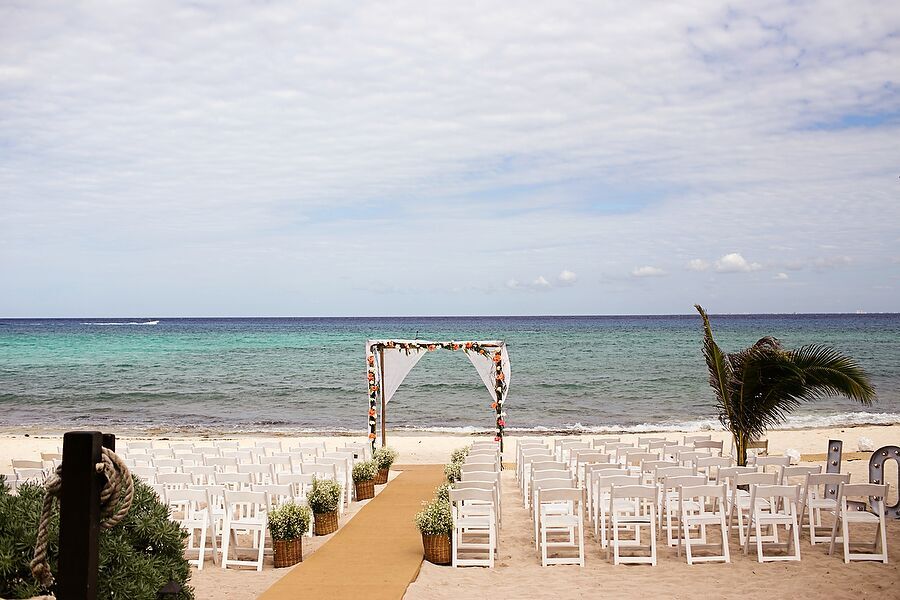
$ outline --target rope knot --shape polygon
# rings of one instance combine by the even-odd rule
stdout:
[[[100,494],[100,505],[101,527],[105,529],[112,528],[124,519],[132,505],[134,490],[133,479],[123,460],[113,450],[103,447],[100,462],[95,464],[95,472],[106,477],[106,483]],[[33,577],[44,589],[48,589],[53,585],[54,581],[47,559],[47,553],[49,542],[49,527],[53,515],[54,501],[60,498],[62,487],[62,464],[48,476],[44,483],[45,493],[35,546],[34,557],[30,564]]]

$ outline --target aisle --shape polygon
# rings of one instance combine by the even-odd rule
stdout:
[[[444,480],[443,465],[409,465],[396,468],[402,471],[344,527],[320,549],[274,584],[260,596],[260,600],[291,600],[302,597],[317,597],[334,600],[367,598],[366,600],[397,600],[402,598],[409,583],[417,577],[423,558],[421,537],[413,522],[413,516],[420,510],[422,501],[430,499],[436,486]]]

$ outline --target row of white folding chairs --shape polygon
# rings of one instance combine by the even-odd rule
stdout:
[[[252,473],[257,484],[275,480],[275,474],[282,472],[307,473],[320,473],[326,477],[333,478],[341,484],[344,491],[344,504],[348,505],[352,498],[352,458],[349,452],[334,452],[322,457],[316,457],[311,460],[298,460],[296,456],[284,456],[260,457],[260,463],[242,463],[235,457],[205,457],[201,465],[192,460],[161,458],[150,459],[149,465],[125,458],[126,465],[136,474],[148,480],[161,473],[178,473],[191,472],[199,477],[214,478],[216,473]]]
[[[267,514],[274,507],[289,501],[305,502],[305,496],[295,494],[295,488],[291,483],[261,485],[255,484],[248,490],[233,490],[224,485],[193,486],[182,488],[155,488],[163,501],[170,507],[172,519],[188,532],[188,551],[194,550],[194,531],[199,532],[200,540],[197,546],[198,558],[189,561],[201,570],[203,566],[208,530],[212,528],[211,542],[214,563],[218,564],[217,555],[220,546],[217,542],[217,537],[221,537],[222,568],[227,568],[228,564],[252,565],[261,571],[266,537]],[[256,550],[257,556],[255,562],[229,558],[229,550],[234,550],[236,555],[237,533],[251,533],[251,548]],[[313,535],[311,525],[306,535]]]
[[[268,456],[290,453],[299,453],[323,456],[328,452],[325,442],[263,441],[257,441],[252,445],[242,445],[237,441],[185,442],[164,442],[134,441],[127,443],[120,443],[117,452],[126,455],[131,454],[135,455],[142,454],[173,458],[181,454],[199,454],[217,456],[227,456],[236,452],[249,452],[255,456],[261,455]],[[371,444],[361,443],[347,443],[342,446],[336,444],[335,451],[352,451],[356,458],[369,459],[373,456]]]

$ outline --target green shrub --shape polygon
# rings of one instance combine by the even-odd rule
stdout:
[[[398,456],[398,452],[394,449],[386,446],[385,447],[381,447],[375,450],[373,457],[379,468],[380,469],[389,469]]]
[[[378,464],[373,460],[359,461],[353,466],[352,473],[352,478],[354,482],[359,482],[368,481],[374,479],[378,472]]]
[[[190,570],[184,555],[184,544],[187,534],[175,523],[169,520],[169,509],[160,502],[152,489],[135,478],[135,491],[131,509],[123,521],[114,528],[100,531],[98,599],[155,600],[160,589],[173,580],[182,587],[182,592],[170,597],[184,600],[193,598],[193,589],[187,586]],[[29,565],[32,558],[45,491],[41,485],[23,484],[18,490],[18,495],[12,495],[4,482],[0,482],[0,598],[29,598],[44,592],[32,578]],[[57,511],[51,522],[48,555],[51,572],[57,573],[59,549],[58,543],[59,519]]]
[[[299,505],[293,502],[288,502],[274,509],[268,513],[268,527],[273,540],[292,540],[302,537],[309,529],[312,517],[310,507],[303,505]]]
[[[311,490],[307,495],[307,501],[314,514],[320,514],[336,511],[341,498],[342,488],[338,483],[330,479],[324,479],[314,478]]]
[[[431,501],[423,504],[423,508],[415,517],[415,524],[421,533],[427,535],[451,535],[453,527],[451,508],[449,501],[436,498]]]

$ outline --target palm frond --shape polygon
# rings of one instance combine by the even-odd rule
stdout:
[[[695,306],[702,318],[704,325],[704,341],[703,352],[709,371],[709,382],[716,395],[720,416],[723,425],[727,425],[724,416],[730,412],[729,408],[730,400],[729,383],[732,373],[732,366],[727,356],[715,342],[707,314],[700,305],[696,304]]]
[[[788,353],[793,363],[802,375],[807,388],[804,398],[810,400],[818,397],[844,395],[867,406],[872,404],[876,395],[875,391],[869,380],[868,373],[853,359],[828,346],[820,345],[809,345]]]

